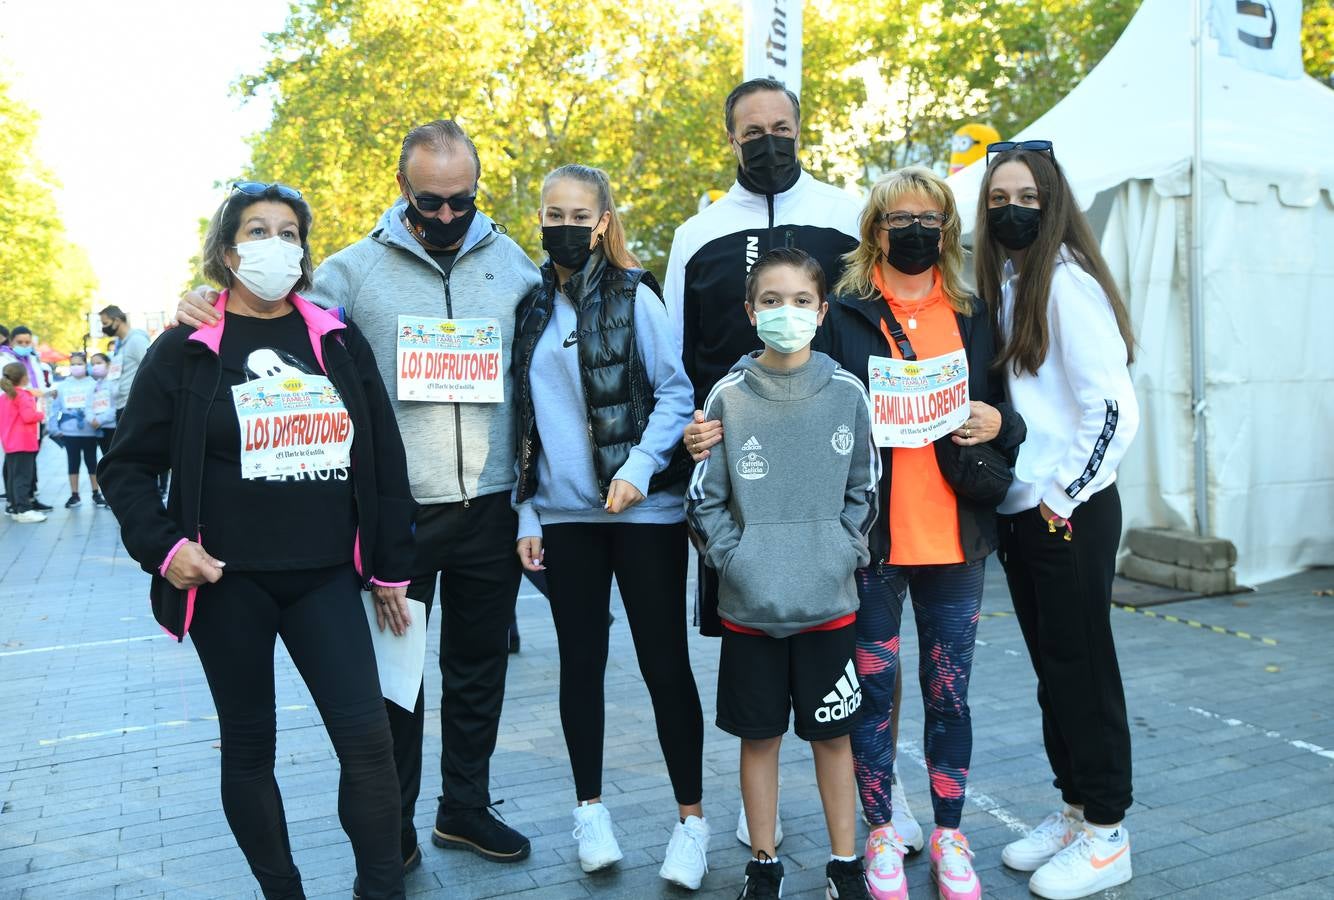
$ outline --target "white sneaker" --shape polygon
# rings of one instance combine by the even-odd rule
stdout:
[[[573,813],[576,824],[571,836],[578,840],[579,859],[582,870],[586,873],[595,872],[608,867],[622,859],[623,855],[613,833],[611,816],[603,803],[591,803],[577,807]]]
[[[1083,829],[1071,843],[1035,872],[1029,882],[1029,891],[1048,900],[1076,900],[1130,881],[1132,877],[1130,843],[1126,829],[1120,825],[1110,840],[1097,837],[1088,829]]]
[[[1002,861],[1004,865],[1017,871],[1036,871],[1072,842],[1083,829],[1084,823],[1081,819],[1071,815],[1069,806],[1049,815],[1025,837],[1006,845],[1002,852]]]
[[[46,521],[48,517],[42,512],[35,510],[30,510],[19,513],[16,513],[11,516],[12,520],[19,523],[38,523]]]
[[[694,816],[687,816],[685,822],[677,822],[667,848],[664,861],[659,873],[664,880],[691,890],[697,890],[708,870],[707,855],[710,832],[706,819]]]
[[[738,841],[749,849],[751,845],[750,835],[743,802],[739,810],[736,836]],[[781,817],[781,811],[776,809],[774,841],[775,851],[783,840],[783,833]],[[780,776],[778,799],[781,803],[781,792],[782,780]]]
[[[910,853],[920,852],[925,844],[925,837],[921,827],[914,817],[901,784],[898,778],[897,767],[895,767],[894,776],[891,786],[891,823]]]

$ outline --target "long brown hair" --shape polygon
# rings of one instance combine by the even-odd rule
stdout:
[[[553,182],[563,179],[572,179],[583,183],[593,188],[597,196],[600,216],[606,212],[610,212],[609,223],[603,235],[601,244],[604,255],[609,263],[622,270],[640,268],[641,264],[637,257],[628,249],[623,225],[615,204],[609,179],[605,171],[598,168],[576,164],[567,164],[556,169],[547,175],[543,183],[543,195]]]
[[[16,387],[27,375],[27,369],[21,364],[16,362],[5,365],[0,372],[0,390],[11,399],[15,397],[17,392]]]
[[[971,316],[973,309],[971,297],[962,279],[963,257],[960,220],[952,191],[946,182],[929,169],[919,166],[909,166],[882,176],[873,186],[859,219],[859,246],[843,256],[844,272],[835,286],[835,293],[862,299],[870,299],[878,294],[872,279],[873,272],[883,257],[878,243],[879,218],[881,214],[892,210],[902,198],[912,195],[921,196],[938,205],[946,219],[942,231],[941,252],[938,265],[943,293],[950,306],[958,312]]]
[[[1049,351],[1048,307],[1053,273],[1063,245],[1073,257],[1075,262],[1099,284],[1110,305],[1126,348],[1127,365],[1133,361],[1134,338],[1129,315],[1092,232],[1058,163],[1045,152],[1016,149],[997,155],[987,167],[978,200],[974,234],[975,277],[978,293],[986,300],[994,314],[999,308],[1007,254],[1004,247],[989,233],[988,216],[990,186],[997,167],[1011,161],[1027,165],[1036,184],[1041,210],[1037,237],[1025,252],[1016,289],[1010,333],[1004,336],[995,364],[999,370],[1009,365],[1015,373],[1036,374]]]

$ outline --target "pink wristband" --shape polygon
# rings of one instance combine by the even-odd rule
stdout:
[[[388,582],[382,581],[374,577],[369,580],[372,585],[391,588],[406,587],[410,585],[410,581],[394,582]]]
[[[189,542],[189,538],[181,538],[171,549],[166,556],[159,568],[159,574],[165,577],[172,561],[182,546]]]

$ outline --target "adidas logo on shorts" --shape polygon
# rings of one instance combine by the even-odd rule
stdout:
[[[815,717],[816,721],[822,723],[836,722],[846,718],[856,712],[862,701],[862,692],[856,675],[853,661],[849,660],[846,664],[844,674],[839,677],[834,689],[823,698],[824,706],[816,708]]]
[[[742,446],[742,451],[749,452],[757,451],[762,449],[762,447],[756,436],[752,435]]]

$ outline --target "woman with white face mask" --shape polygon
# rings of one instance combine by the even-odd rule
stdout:
[[[196,329],[172,328],[151,345],[135,378],[111,448],[97,472],[130,554],[151,574],[154,616],[178,640],[190,631],[220,719],[223,804],[230,826],[266,897],[303,897],[275,778],[274,642],[280,636],[314,698],[340,761],[339,818],[352,843],[362,898],[404,897],[399,838],[399,794],[392,743],[361,595],[363,585],[374,592],[379,625],[401,635],[408,623],[406,593],[413,557],[411,500],[401,437],[371,351],[358,329],[295,293],[309,283],[310,209],[297,191],[282,184],[237,183],[210,223],[203,250],[204,272],[222,286],[216,323]],[[159,500],[156,476],[173,472],[166,505]]]

